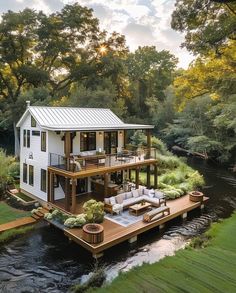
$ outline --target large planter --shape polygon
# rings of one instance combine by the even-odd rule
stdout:
[[[189,199],[194,202],[202,202],[203,200],[203,196],[204,196],[202,192],[196,191],[193,191],[189,192]]]
[[[87,242],[92,244],[96,244],[102,242],[104,238],[104,231],[103,226],[99,225],[101,224],[90,223],[83,226],[83,240],[85,240]]]

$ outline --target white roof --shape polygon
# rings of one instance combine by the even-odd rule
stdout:
[[[20,127],[27,116],[29,112],[41,127],[48,130],[58,131],[77,130],[108,130],[131,129],[150,129],[155,127],[151,125],[130,124],[126,124],[115,115],[110,109],[96,108],[84,108],[62,107],[55,107],[29,106],[17,124],[17,127]]]

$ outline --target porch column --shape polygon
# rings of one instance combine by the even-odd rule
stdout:
[[[147,158],[150,159],[151,155],[151,130],[149,129],[146,130],[147,140]]]
[[[70,178],[65,178],[65,209],[66,211],[70,211]]]
[[[64,147],[65,154],[66,160],[66,170],[68,170],[69,172],[70,168],[70,159],[71,143],[71,133],[67,131],[66,133],[65,131]]]
[[[131,180],[132,174],[132,170],[130,169],[128,169],[128,178],[130,182]]]
[[[49,171],[48,180],[49,178],[48,183],[48,193],[49,191],[48,197],[48,201],[52,203],[54,203],[55,199],[54,198],[54,175],[55,177],[54,173],[50,172]]]
[[[147,186],[147,187],[149,190],[151,186],[150,177],[150,165],[147,166],[146,176],[147,182],[146,180]]]
[[[140,172],[139,168],[136,168],[135,171],[135,181],[136,189],[140,188],[139,187],[139,172]]]
[[[104,176],[104,197],[107,197],[108,195],[108,173],[105,173]]]
[[[70,212],[75,213],[76,211],[76,179],[72,179],[72,211]]]
[[[157,164],[154,164],[154,189],[157,189],[158,185],[158,179],[157,168]]]
[[[127,130],[124,130],[124,139],[123,137],[124,141],[124,150],[126,148],[127,138]]]
[[[51,194],[51,188],[50,190],[51,186],[50,176],[50,172],[48,169],[47,174],[47,201],[50,202]]]

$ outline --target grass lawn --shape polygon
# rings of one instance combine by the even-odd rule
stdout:
[[[223,293],[232,293],[236,292],[236,213],[232,217],[220,223],[214,224],[206,235],[212,237],[209,241],[208,245],[204,248],[196,249],[190,248],[178,251],[175,256],[165,258],[159,262],[151,265],[145,264],[119,276],[108,286],[96,290],[96,292],[108,293],[123,292],[159,292],[176,293],[180,292],[191,293],[206,293],[210,292]]]
[[[16,196],[22,199],[26,202],[30,202],[34,200],[35,199],[33,199],[25,194],[21,192],[19,192],[15,194]]]
[[[31,225],[31,226],[22,227],[18,228],[14,228],[10,230],[2,232],[0,235],[0,244],[3,244],[12,240],[13,240],[21,235],[23,235],[30,231],[34,229],[34,226]]]
[[[30,216],[30,212],[24,211],[19,210],[11,207],[4,202],[0,202],[0,224],[3,224],[14,220],[23,217]]]

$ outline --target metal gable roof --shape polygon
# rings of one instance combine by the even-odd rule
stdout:
[[[115,115],[110,109],[98,108],[84,108],[62,107],[51,107],[33,106],[29,106],[18,123],[16,127],[20,127],[25,118],[29,112],[35,119],[39,125],[43,128],[56,131],[57,130],[86,130],[127,129],[149,129],[155,127],[151,125],[126,124]]]

